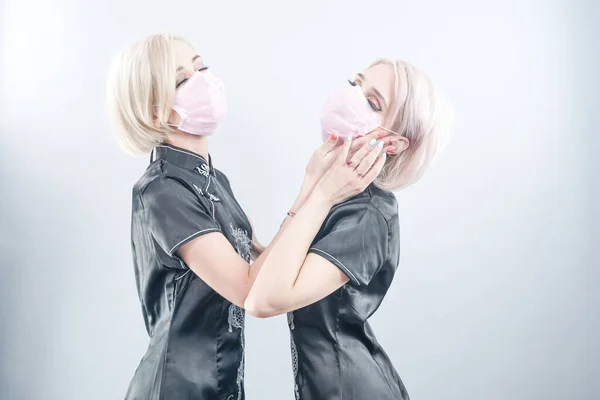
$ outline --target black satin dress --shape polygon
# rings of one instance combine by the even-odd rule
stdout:
[[[398,206],[395,196],[371,185],[366,191],[332,209],[317,235],[309,251],[325,258],[342,270],[351,280],[340,289],[318,302],[287,314],[291,337],[292,358],[295,384],[294,393],[297,400],[409,400],[406,389],[388,357],[377,341],[367,321],[380,305],[392,281],[399,262],[399,233]]]
[[[146,328],[150,338],[149,346],[131,382],[126,396],[126,400],[244,400],[244,311],[223,298],[193,273],[176,254],[180,246],[197,237],[212,232],[221,232],[244,259],[250,262],[252,233],[249,221],[233,195],[227,178],[202,157],[194,153],[173,146],[161,145],[154,150],[151,162],[146,172],[133,188],[132,227],[132,245],[136,281]]]

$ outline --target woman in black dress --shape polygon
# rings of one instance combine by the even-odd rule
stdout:
[[[208,150],[208,136],[214,134],[227,109],[223,83],[207,68],[202,59],[184,39],[165,34],[147,37],[128,48],[115,59],[110,71],[108,101],[110,117],[122,147],[132,154],[151,153],[150,164],[133,188],[131,234],[135,276],[145,324],[150,340],[148,349],[137,369],[125,397],[130,400],[242,400],[244,396],[244,302],[258,272],[272,248],[265,249],[254,240],[250,222],[235,198],[227,177],[214,166]],[[292,211],[304,204],[334,204],[360,192],[377,176],[384,163],[380,149],[348,141],[339,146],[336,135],[315,151],[308,165],[306,178]],[[358,149],[360,156],[357,160],[365,174],[359,174],[345,163],[349,151]],[[298,233],[298,240],[308,240],[307,234]],[[286,218],[281,231],[286,229],[290,218]],[[295,243],[283,251],[293,251]]]
[[[279,238],[265,262],[246,301],[247,312],[260,317],[267,317],[287,312],[290,329],[296,400],[388,400],[409,398],[404,386],[387,355],[378,343],[367,321],[380,305],[391,283],[399,262],[399,229],[398,204],[392,191],[403,188],[417,181],[447,141],[452,126],[452,111],[426,76],[412,65],[401,61],[379,60],[329,97],[321,115],[324,137],[334,130],[343,135],[363,136],[374,147],[377,135],[393,134],[395,142],[385,150],[391,154],[374,183],[359,194],[332,208],[307,203],[297,211],[297,216]],[[293,245],[293,251],[282,251]]]

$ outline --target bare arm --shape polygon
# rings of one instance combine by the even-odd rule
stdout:
[[[269,255],[263,262],[262,269],[251,290],[245,303],[246,308],[249,313],[258,317],[267,317],[279,314],[314,303],[336,290],[350,280],[347,276],[331,263],[323,258],[314,254],[306,255],[310,246],[332,206],[352,196],[347,185],[353,185],[354,194],[358,194],[375,179],[383,166],[385,158],[379,157],[380,151],[374,148],[356,152],[351,166],[344,165],[346,157],[340,157],[343,164],[339,163],[326,174],[296,216],[280,234],[275,243],[270,249]],[[338,188],[340,196],[332,195],[330,188]],[[346,186],[339,188],[340,182],[345,182]],[[352,165],[358,165],[355,169]]]
[[[238,255],[226,238],[220,233],[214,232],[199,237],[185,244],[179,248],[177,254],[193,272],[203,280],[218,293],[232,303],[242,307],[251,288],[265,260],[283,232],[287,229],[291,219],[287,217],[273,240],[262,252],[255,251],[254,262],[250,265]],[[291,209],[294,212],[300,209],[307,199],[320,175],[322,170],[326,170],[337,155],[334,151],[337,147],[338,142],[337,137],[333,137],[317,149],[307,167],[307,174],[299,194]]]
[[[278,236],[276,246],[270,249],[270,256],[263,264],[264,268],[255,282],[244,306],[250,314],[259,317],[268,317],[280,314],[312,303],[326,296],[347,282],[348,278],[336,267],[327,261],[320,257],[312,255],[307,256],[308,249],[330,209],[331,205],[326,201],[312,196],[293,219],[289,223],[288,228]]]
[[[276,236],[271,242],[251,264],[242,259],[222,233],[214,232],[199,237],[183,245],[178,251],[178,255],[192,271],[217,292],[233,304],[243,307],[250,289],[271,249],[281,234],[286,229],[290,221],[287,217],[281,227]],[[299,209],[307,197],[308,188],[303,184],[303,188],[298,196],[292,209]]]
[[[246,302],[247,297],[261,269],[268,263],[270,272],[263,278],[272,283],[271,274],[277,274],[276,269],[279,264],[289,274],[284,277],[285,282],[294,281],[298,275],[301,263],[297,258],[301,256],[303,261],[309,246],[332,205],[342,201],[363,190],[374,178],[380,169],[378,160],[378,168],[366,169],[370,174],[359,179],[354,165],[358,165],[364,158],[366,162],[360,165],[371,167],[377,154],[364,144],[364,153],[359,151],[352,157],[357,159],[352,168],[346,166],[345,161],[351,146],[351,141],[345,142],[344,146],[337,146],[337,138],[333,137],[316,151],[307,169],[321,161],[320,167],[328,171],[326,183],[316,195],[313,190],[313,174],[307,173],[307,178],[291,210],[299,210],[295,218],[286,218],[277,235],[251,266],[240,257],[228,241],[221,233],[215,232],[198,237],[180,247],[177,254],[193,272],[227,300],[241,307],[255,304]],[[338,280],[322,289],[332,291],[344,283]],[[274,289],[275,299],[284,292],[280,289],[290,285],[283,285]],[[340,168],[329,168],[332,159],[339,160]],[[260,287],[270,288],[272,284],[261,284]],[[308,276],[311,271],[308,267],[304,275]],[[286,231],[296,226],[289,235]],[[288,254],[298,255],[288,259]],[[371,154],[371,158],[364,157],[367,153]],[[338,275],[340,279],[344,279],[343,275]]]

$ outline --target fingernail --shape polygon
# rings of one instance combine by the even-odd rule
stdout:
[[[379,143],[377,145],[379,149],[382,149],[384,145],[384,142],[383,141],[379,141]]]
[[[386,160],[387,156],[387,153],[383,153],[382,156],[383,160]]]
[[[338,138],[337,134],[334,132],[332,132],[330,136],[330,139],[335,140],[339,139]]]
[[[347,161],[346,164],[348,166],[349,166],[353,163],[351,161]]]
[[[354,135],[350,134],[348,135],[346,140],[349,142],[352,141],[352,136]]]
[[[372,139],[369,143],[369,146],[373,146],[376,142],[376,139]]]

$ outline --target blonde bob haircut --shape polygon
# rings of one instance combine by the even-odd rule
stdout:
[[[409,142],[408,148],[397,156],[388,157],[386,162],[379,176],[375,181],[376,186],[389,191],[399,190],[417,182],[422,176],[448,142],[452,133],[454,118],[452,109],[443,96],[424,73],[409,63],[398,60],[381,59],[374,62],[369,68],[381,64],[387,64],[393,67],[395,76],[394,91],[393,114],[389,129],[407,138]],[[406,93],[406,98],[399,98],[401,93]]]
[[[135,155],[147,154],[157,145],[167,140],[167,133],[175,131],[168,124],[176,91],[175,84],[177,68],[172,44],[177,40],[187,42],[184,38],[167,33],[148,36],[127,48],[115,58],[109,70],[107,98],[107,107],[110,122],[120,145],[126,152]]]

